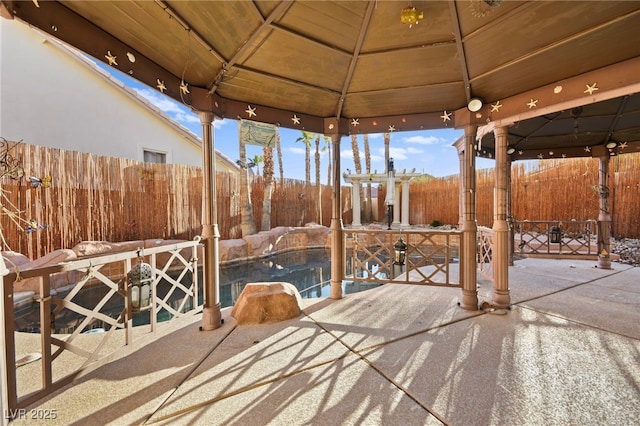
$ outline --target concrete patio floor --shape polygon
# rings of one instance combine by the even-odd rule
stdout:
[[[228,308],[223,310],[224,324],[219,330],[199,332],[199,315],[173,322],[158,340],[125,348],[117,359],[98,368],[29,409],[55,409],[57,418],[43,423],[71,425],[128,425],[151,424],[192,425],[431,425],[631,425],[640,424],[640,269],[614,262],[612,270],[597,269],[595,261],[524,259],[509,268],[512,308],[508,310],[466,312],[457,306],[461,290],[436,287],[389,285],[349,295],[340,300],[304,299],[304,314],[295,320],[259,325],[237,325]],[[478,276],[480,301],[490,300],[491,282]],[[44,422],[19,418],[14,424],[40,424]]]

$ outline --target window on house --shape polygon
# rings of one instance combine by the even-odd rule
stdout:
[[[166,153],[148,150],[144,148],[143,153],[143,161],[145,162],[156,163],[162,163],[162,164],[166,163]]]

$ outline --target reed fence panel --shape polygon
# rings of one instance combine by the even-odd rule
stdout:
[[[512,216],[518,220],[573,220],[582,221],[599,218],[599,160],[595,158],[540,160],[534,166],[514,163],[511,170]],[[610,209],[612,217],[612,234],[616,237],[640,238],[640,153],[615,156],[610,161]],[[436,220],[444,224],[457,225],[459,218],[459,175],[417,181],[410,184],[410,224],[429,224]],[[476,172],[476,212],[478,225],[491,227],[493,223],[494,169],[483,169]],[[384,200],[385,189],[381,188],[380,197]]]
[[[23,144],[19,144],[11,151],[24,167],[25,176],[19,180],[2,177],[2,213],[0,223],[5,242],[3,250],[11,249],[34,259],[59,248],[70,248],[87,240],[124,241],[160,238],[189,240],[201,234],[203,182],[201,169],[197,167],[148,163]],[[598,217],[598,158],[542,160],[534,167],[515,163],[512,167],[512,216],[518,220],[590,220]],[[332,187],[308,185],[298,180],[275,181],[272,202],[271,226],[302,226],[308,223],[319,223],[330,227],[332,211]],[[640,238],[640,154],[626,154],[610,159],[610,199],[613,235],[617,237]],[[459,219],[459,177],[453,176],[414,181],[410,185],[410,223],[424,226],[436,221],[457,226]],[[216,177],[217,220],[221,239],[241,238],[241,211],[239,191],[239,175],[219,171]],[[493,221],[494,169],[483,169],[476,172],[476,209],[478,225],[492,227]],[[252,200],[256,225],[260,231],[264,182],[260,177],[251,179]],[[343,223],[352,223],[351,186],[342,187],[341,211]],[[28,176],[40,178],[52,176],[51,185],[31,185]],[[387,222],[384,202],[378,202],[378,215],[381,222]],[[29,232],[32,220],[47,229]],[[378,188],[378,200],[385,199],[385,184]]]
[[[181,165],[156,164],[23,144],[18,144],[12,150],[11,155],[19,160],[26,175],[17,181],[5,176],[0,182],[4,196],[1,203],[5,210],[0,218],[0,224],[5,242],[2,250],[13,250],[34,259],[60,248],[71,248],[83,241],[128,241],[160,238],[189,240],[201,234],[203,183],[201,168]],[[287,179],[282,182],[276,181],[272,201],[272,226],[301,226],[313,222],[330,226],[332,190],[330,186],[321,185],[321,196],[315,185],[308,186],[299,180]],[[240,175],[220,171],[216,177],[216,192],[217,220],[221,239],[241,238]],[[262,178],[254,176],[251,180],[252,202],[257,229],[260,231],[264,185]],[[343,220],[351,220],[351,191],[347,186],[342,192]],[[51,176],[51,185],[32,185],[28,176],[40,178]],[[30,232],[31,219],[46,228]],[[319,197],[321,197],[322,221],[318,207]]]

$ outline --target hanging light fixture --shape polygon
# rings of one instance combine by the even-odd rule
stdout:
[[[424,15],[423,11],[420,10],[410,4],[408,6],[402,9],[400,19],[401,23],[409,25],[410,29],[414,24],[418,25],[419,21],[423,19]]]
[[[480,98],[474,97],[468,102],[468,106],[469,111],[473,112],[477,112],[478,111],[482,108],[483,104],[483,102]]]

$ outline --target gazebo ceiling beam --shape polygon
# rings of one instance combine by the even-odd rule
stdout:
[[[280,17],[290,8],[293,3],[291,2],[282,2],[272,11],[266,19],[263,18],[263,22],[250,36],[236,51],[233,55],[223,66],[209,89],[209,93],[211,94],[215,93],[224,75],[239,61],[244,57],[257,40],[267,32],[272,30],[271,25],[272,22]]]
[[[461,72],[463,79],[466,98],[467,103],[471,100],[472,96],[468,67],[466,60],[466,55],[462,38],[456,2],[452,1],[449,3],[449,7],[456,45],[459,53],[459,58],[461,66]]]
[[[363,44],[363,42],[368,30],[375,4],[374,2],[368,2],[367,8],[358,36],[356,44],[350,61],[348,70],[343,83],[342,90],[336,109],[335,115],[338,120],[341,116],[346,94],[351,83],[360,52]]]

